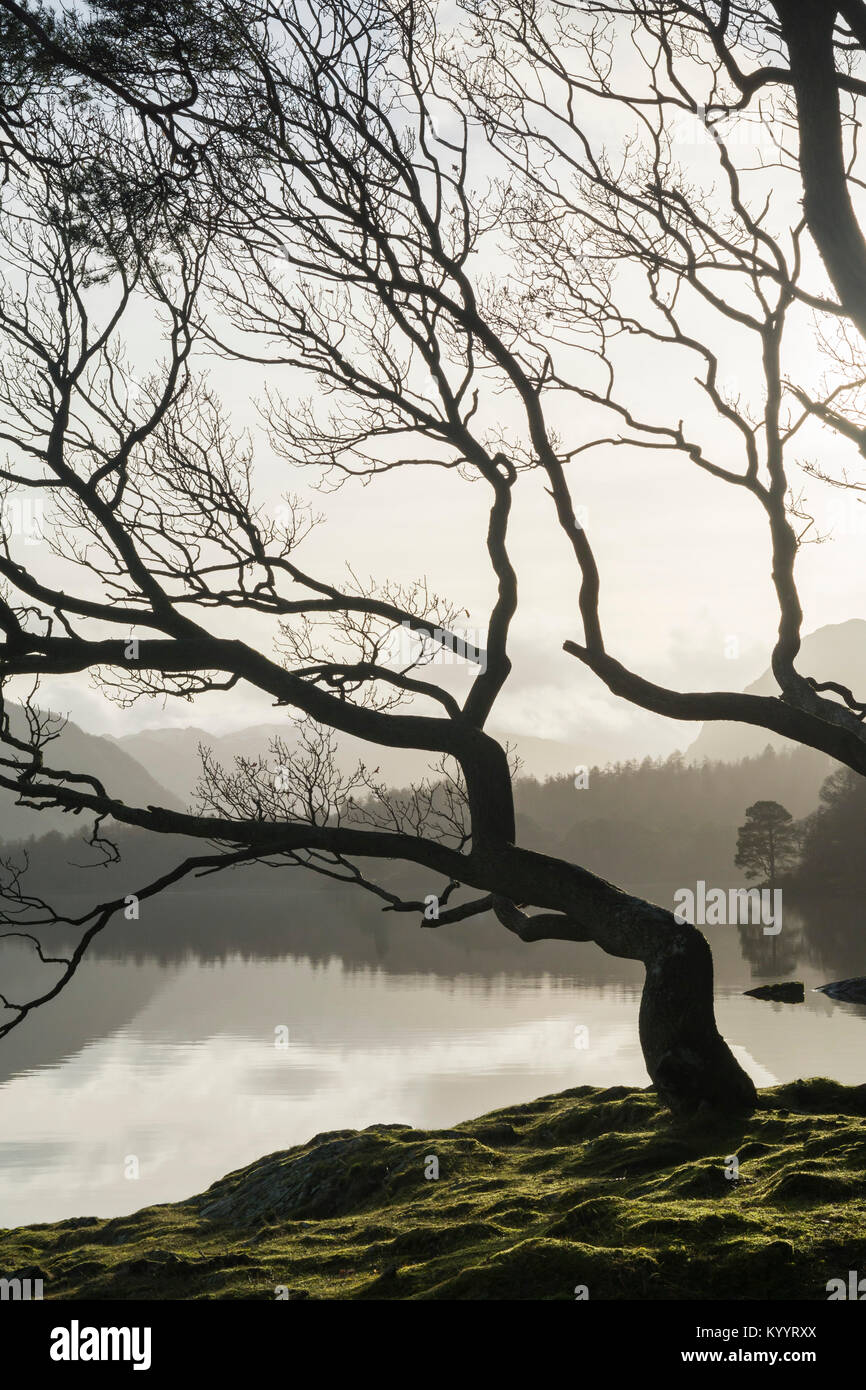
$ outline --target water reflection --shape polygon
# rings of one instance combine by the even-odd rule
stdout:
[[[86,1214],[109,1215],[188,1195],[263,1153],[304,1141],[318,1131],[397,1121],[443,1127],[497,1107],[580,1084],[647,1084],[636,1035],[641,967],[612,959],[590,945],[543,944],[527,947],[484,919],[433,932],[359,904],[356,895],[309,893],[286,897],[270,887],[255,891],[177,893],[160,902],[159,921],[124,923],[104,937],[69,989],[0,1045],[0,1225]],[[719,1026],[759,1085],[815,1073],[861,1082],[864,1007],[840,1004],[808,991],[830,979],[866,972],[857,904],[805,902],[786,906],[784,929],[776,939],[755,928],[707,927],[716,963]],[[795,973],[807,986],[805,1006],[769,1004],[742,997],[755,981]],[[34,974],[33,954],[20,945],[2,950],[2,978],[24,988]],[[641,890],[658,901],[671,901],[672,891],[658,885]],[[137,1181],[123,1176],[133,1154],[141,1167]]]

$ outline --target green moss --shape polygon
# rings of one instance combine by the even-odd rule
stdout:
[[[231,1174],[197,1197],[110,1220],[85,1218],[0,1232],[0,1273],[42,1277],[48,1298],[274,1299],[279,1288],[291,1298],[406,1299],[573,1299],[582,1285],[593,1299],[825,1299],[827,1280],[866,1265],[866,1089],[814,1078],[765,1091],[753,1117],[727,1124],[701,1117],[675,1124],[649,1091],[582,1087],[434,1133],[394,1124],[325,1134]],[[439,1161],[439,1178],[425,1177],[431,1154]],[[737,1179],[725,1176],[733,1153],[740,1159]]]

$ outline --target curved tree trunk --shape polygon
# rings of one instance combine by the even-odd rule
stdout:
[[[639,1033],[648,1072],[661,1099],[676,1113],[689,1113],[703,1103],[717,1110],[728,1112],[752,1109],[757,1099],[755,1087],[716,1028],[713,999],[713,965],[710,947],[700,930],[685,924],[670,933],[667,946],[660,945],[646,962],[646,977],[640,1006]]]
[[[589,873],[570,867],[578,875],[576,899],[581,903],[580,915],[543,912],[530,917],[505,898],[494,897],[491,902],[500,922],[526,942],[549,939],[594,941],[610,955],[643,961],[646,974],[639,1015],[639,1034],[647,1070],[661,1100],[676,1114],[689,1114],[703,1104],[720,1112],[742,1112],[753,1108],[757,1100],[756,1088],[718,1031],[714,1014],[712,953],[705,937],[695,926],[678,921],[672,912],[620,891]],[[544,858],[518,851],[521,857],[537,861]]]

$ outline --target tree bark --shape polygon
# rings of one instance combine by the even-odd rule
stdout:
[[[841,302],[860,331],[866,337],[866,244],[851,200],[842,131],[838,77],[832,32],[841,6],[824,0],[773,0],[789,56],[791,77],[797,103],[800,144],[799,160],[804,192],[803,206],[808,225]],[[861,34],[864,22],[862,6],[842,6],[849,22],[858,21]]]
[[[715,1020],[712,953],[705,937],[694,925],[677,921],[672,912],[620,891],[596,878],[591,886],[579,887],[574,899],[582,904],[579,916],[542,913],[532,916],[522,913],[511,900],[495,897],[492,904],[500,921],[523,940],[593,940],[610,955],[643,961],[646,973],[639,1014],[639,1035],[647,1071],[660,1098],[676,1115],[691,1114],[702,1105],[726,1114],[751,1110],[757,1102],[756,1088],[720,1034]]]
[[[713,1000],[713,963],[709,944],[700,931],[685,924],[681,930],[671,933],[666,946],[660,947],[647,962],[639,1019],[639,1034],[647,1068],[659,1097],[674,1113],[689,1114],[703,1104],[725,1113],[751,1110],[757,1101],[756,1088],[717,1029]]]

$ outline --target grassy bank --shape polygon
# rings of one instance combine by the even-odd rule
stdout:
[[[305,1145],[269,1156],[216,1182],[204,1195],[109,1220],[85,1218],[0,1232],[0,1272],[43,1277],[45,1298],[273,1299],[279,1287],[291,1298],[570,1299],[585,1284],[590,1299],[643,1298],[825,1299],[828,1279],[866,1268],[866,1089],[812,1079],[766,1090],[755,1115],[737,1124],[712,1125],[704,1117],[676,1125],[648,1091],[583,1087],[432,1133],[392,1124],[320,1135]],[[726,1178],[726,1157],[739,1156],[739,1180]],[[439,1160],[439,1178],[425,1178],[431,1154]]]

